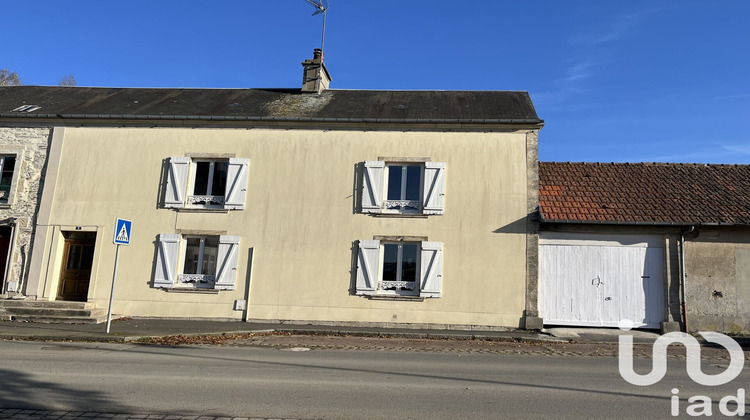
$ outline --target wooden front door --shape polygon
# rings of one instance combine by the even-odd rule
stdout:
[[[65,241],[65,252],[61,274],[59,294],[57,298],[63,300],[82,301],[86,301],[88,292],[95,244],[93,240],[79,239],[70,239]]]

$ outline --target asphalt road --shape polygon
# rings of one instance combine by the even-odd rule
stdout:
[[[176,347],[122,344],[13,342],[0,342],[0,407],[126,413],[315,419],[431,419],[554,418],[670,418],[671,388],[679,388],[681,418],[685,416],[689,396],[702,395],[713,399],[713,414],[719,415],[717,404],[720,398],[747,387],[750,377],[746,369],[734,382],[718,387],[706,387],[693,383],[685,373],[685,360],[670,361],[668,375],[656,385],[640,387],[626,383],[618,374],[617,357],[596,357],[347,350],[296,351],[251,347],[180,346]],[[724,361],[703,364],[704,373],[722,372]],[[650,360],[636,360],[636,369],[643,374],[650,370]]]

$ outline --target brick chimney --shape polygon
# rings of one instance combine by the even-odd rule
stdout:
[[[316,48],[312,59],[309,59],[302,62],[303,68],[303,77],[302,92],[314,92],[319,94],[324,90],[328,89],[331,78],[323,62],[323,58],[322,49]]]

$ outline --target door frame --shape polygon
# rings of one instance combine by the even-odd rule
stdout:
[[[55,296],[55,300],[68,301],[87,301],[89,293],[91,290],[91,275],[93,271],[94,263],[94,257],[96,253],[96,248],[97,232],[70,232],[62,231],[64,237],[63,244],[63,254],[60,269],[58,275],[58,280],[57,291]],[[71,247],[76,245],[89,245],[92,247],[91,264],[89,271],[88,279],[86,279],[87,286],[85,295],[71,295],[79,298],[72,298],[63,294],[65,283],[64,275],[67,270],[70,254]],[[74,237],[78,235],[84,235],[81,237]]]

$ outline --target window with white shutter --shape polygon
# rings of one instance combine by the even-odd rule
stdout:
[[[160,234],[157,243],[157,258],[154,276],[154,287],[161,288],[196,288],[226,290],[234,290],[237,276],[240,236]]]
[[[238,158],[222,159],[208,159],[184,157],[170,157],[165,190],[164,206],[168,208],[232,209],[244,209],[248,178],[249,159]]]
[[[218,248],[218,265],[216,271],[216,275],[214,287],[217,289],[230,290],[234,289],[237,275],[237,271],[240,237],[238,236],[220,236]]]
[[[425,241],[417,242],[410,241],[360,240],[357,252],[356,295],[375,295],[416,296],[430,298],[442,297],[442,243]]]
[[[421,242],[421,255],[420,274],[421,284],[419,292],[421,297],[441,297],[442,289],[442,243],[438,242]]]
[[[180,235],[176,234],[160,234],[157,243],[157,259],[155,268],[154,281],[153,286],[157,288],[170,288],[174,286],[177,273],[180,239]]]
[[[365,161],[362,182],[361,209],[362,213],[388,214],[439,215],[444,213],[445,179],[445,162],[414,162],[408,161]]]
[[[359,243],[357,260],[356,287],[357,294],[366,295],[370,295],[375,294],[378,280],[378,265],[380,241],[376,240],[360,240]]]

